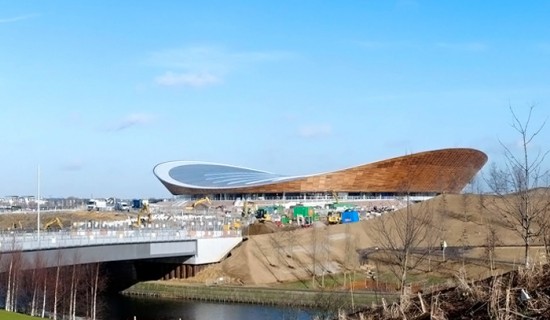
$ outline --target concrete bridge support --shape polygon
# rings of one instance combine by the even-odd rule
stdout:
[[[184,279],[188,278],[193,277],[211,264],[196,265],[186,264],[180,264],[182,265],[171,266],[169,271],[165,273],[161,280],[180,279]]]

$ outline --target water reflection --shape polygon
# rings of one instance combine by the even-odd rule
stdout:
[[[100,319],[111,320],[131,320],[135,319],[140,320],[208,320],[214,319],[229,320],[267,319],[306,320],[312,319],[315,314],[314,310],[280,307],[251,305],[247,304],[223,304],[193,301],[189,301],[158,299],[128,297],[116,295],[105,299],[105,310]]]

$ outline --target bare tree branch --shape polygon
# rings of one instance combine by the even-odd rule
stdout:
[[[505,162],[503,169],[499,169],[496,165],[492,165],[489,172],[489,176],[486,180],[487,184],[493,193],[501,200],[496,209],[503,217],[510,229],[515,231],[521,238],[524,244],[524,258],[527,265],[529,258],[529,249],[533,241],[538,238],[546,231],[546,226],[550,225],[546,220],[546,212],[550,206],[550,198],[548,192],[548,184],[543,184],[547,180],[549,171],[541,169],[550,150],[533,154],[531,146],[547,124],[545,120],[533,130],[532,125],[534,106],[530,106],[525,120],[520,119],[513,108],[509,107],[513,120],[511,127],[520,135],[521,151],[517,153],[499,140],[500,144],[504,150]],[[550,239],[550,237],[542,237]]]

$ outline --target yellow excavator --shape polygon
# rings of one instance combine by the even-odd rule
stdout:
[[[231,229],[236,230],[242,229],[240,228],[242,227],[241,220],[237,218],[236,218],[232,221],[231,228]]]
[[[17,223],[14,222],[13,225],[13,229],[23,229],[23,227],[21,221],[17,221]]]
[[[341,213],[336,211],[330,211],[327,215],[327,220],[328,224],[340,224],[341,222]]]
[[[264,208],[259,208],[255,213],[255,215],[256,219],[260,222],[271,221],[272,219],[271,215],[268,210],[267,210]]]
[[[152,221],[152,219],[148,203],[143,203],[142,206],[138,212],[137,216],[137,220],[131,225],[134,227],[140,228],[143,224],[150,224]],[[147,218],[144,217],[146,216]]]
[[[340,224],[341,222],[341,213],[336,210],[339,203],[339,197],[337,192],[335,191],[331,191],[331,195],[333,199],[333,203],[328,204],[328,207],[333,210],[328,212],[327,217],[327,221],[329,225],[332,224]]]
[[[334,200],[334,203],[337,204],[339,203],[339,198],[338,194],[334,191],[332,191],[332,196]]]
[[[189,206],[186,207],[187,210],[193,210],[197,208],[198,206],[202,205],[207,207],[208,209],[212,204],[211,200],[207,197],[203,197],[195,201]]]
[[[57,217],[54,218],[46,223],[43,228],[45,230],[52,230],[53,228],[53,226],[57,226],[59,230],[64,228],[63,222],[62,224],[61,220]]]
[[[252,214],[256,211],[256,205],[255,203],[251,201],[245,200],[243,204],[242,213],[242,217],[245,218]]]

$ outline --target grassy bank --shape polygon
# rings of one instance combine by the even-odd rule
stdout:
[[[0,310],[0,320],[28,320],[41,319],[37,317],[30,317],[32,316],[17,313],[9,312],[4,310]]]
[[[139,283],[124,291],[123,294],[130,295],[179,299],[185,299],[229,303],[247,303],[265,305],[297,306],[304,307],[323,308],[336,310],[340,308],[349,309],[353,307],[370,306],[374,302],[380,302],[383,296],[386,300],[393,300],[397,297],[392,294],[388,294],[327,290],[309,290],[281,289],[257,287],[223,286],[211,286],[184,284],[174,284],[163,282],[152,281]]]

